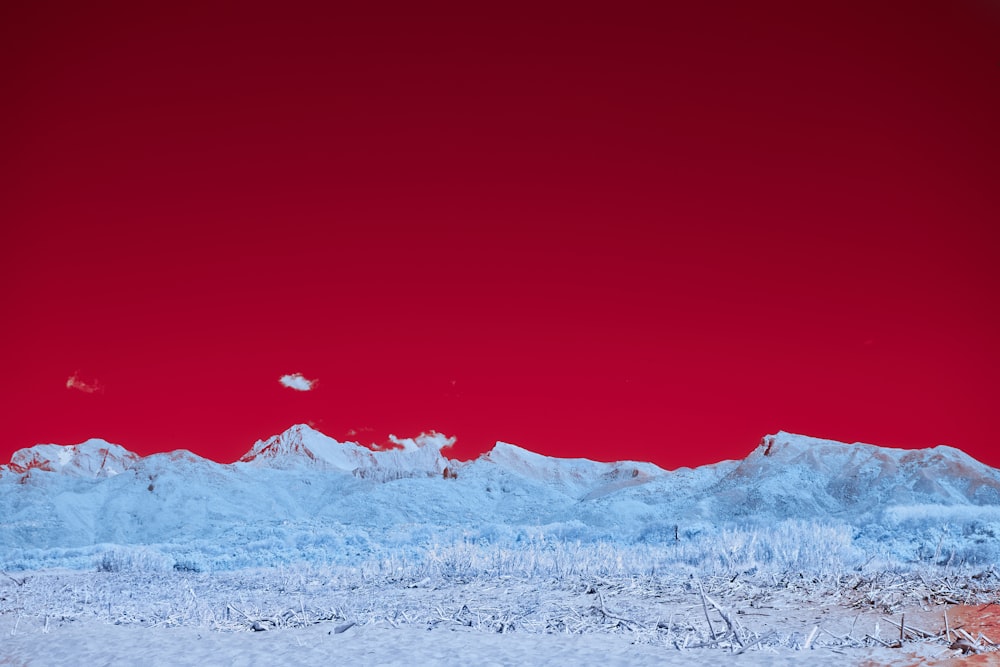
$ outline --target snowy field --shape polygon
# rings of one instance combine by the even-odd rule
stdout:
[[[945,664],[948,659],[999,661],[981,605],[996,602],[1000,576],[994,568],[924,566],[887,572],[884,563],[846,569],[826,558],[802,562],[803,571],[788,570],[780,559],[748,569],[718,564],[683,565],[669,555],[670,547],[636,549],[542,541],[510,549],[461,543],[429,550],[419,561],[369,561],[356,567],[300,565],[206,573],[146,569],[156,565],[137,552],[109,551],[92,571],[54,570],[3,573],[0,583],[0,664],[29,665],[128,664],[140,656],[146,664],[456,664],[507,665],[540,664],[664,665],[679,664],[824,665],[867,664]],[[654,568],[640,558],[654,559],[664,567]]]

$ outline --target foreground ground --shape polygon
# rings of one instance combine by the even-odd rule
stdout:
[[[527,577],[392,579],[341,569],[281,568],[212,574],[47,571],[0,574],[0,665],[127,664],[139,658],[146,664],[197,665],[313,664],[410,665],[458,664],[511,665],[535,664],[670,665],[719,663],[745,665],[838,665],[1000,664],[997,648],[997,575],[991,571],[974,576],[908,575],[849,576],[828,580],[752,575],[698,579],[689,575],[579,579]]]

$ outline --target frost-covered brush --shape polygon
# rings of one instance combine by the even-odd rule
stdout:
[[[480,574],[466,581],[435,579],[413,588],[408,581],[390,577],[365,581],[345,570],[324,567],[290,570],[258,570],[212,574],[170,573],[150,577],[137,573],[67,573],[39,575],[22,587],[1,579],[0,590],[19,591],[24,603],[18,632],[59,625],[61,616],[144,627],[185,626],[232,632],[252,629],[254,623],[272,631],[330,622],[329,632],[350,621],[362,626],[464,628],[470,631],[534,634],[573,633],[627,635],[633,643],[734,652],[862,647],[866,633],[878,637],[866,643],[881,646],[895,642],[898,628],[882,619],[882,626],[895,632],[871,632],[872,607],[862,607],[866,620],[856,632],[847,612],[847,601],[830,583],[796,575],[711,576],[698,581],[686,576],[606,576],[564,582],[547,577],[491,577]],[[795,627],[786,627],[785,611],[817,603],[843,606],[840,628],[800,616]],[[918,632],[934,631],[923,624],[891,617],[905,627],[905,645],[922,640]],[[993,650],[990,640],[966,625],[964,629],[977,641],[976,650]],[[895,587],[909,578],[879,575],[877,586]],[[952,631],[951,641],[971,640]],[[980,578],[976,586],[992,583],[992,579]],[[913,600],[924,602],[919,591]]]
[[[892,642],[888,642],[879,638],[871,638],[891,648],[900,648],[906,643],[913,643],[917,642],[943,644],[948,649],[944,653],[959,651],[962,655],[974,653],[991,653],[1000,651],[1000,648],[991,639],[981,632],[975,638],[962,627],[952,627],[946,610],[942,613],[943,629],[935,633],[914,626],[906,621],[905,614],[900,616],[899,621],[882,616],[880,619],[899,629],[898,639]]]
[[[843,594],[846,603],[856,608],[870,608],[892,613],[904,605],[921,603],[930,606],[940,604],[953,604],[970,605],[996,602],[998,598],[998,585],[995,573],[958,573],[928,578],[923,572],[907,573],[879,573],[866,577],[859,577]]]

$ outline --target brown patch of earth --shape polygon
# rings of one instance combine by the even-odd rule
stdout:
[[[930,644],[921,646],[915,651],[907,647],[902,650],[898,658],[889,663],[881,660],[868,660],[862,663],[862,667],[875,667],[888,664],[898,667],[965,667],[1000,666],[1000,654],[990,646],[996,638],[1000,638],[1000,606],[993,604],[978,605],[956,605],[947,607],[947,624],[953,644],[950,650],[943,644]],[[907,616],[907,625],[913,624],[928,632],[945,632],[945,610],[933,612],[913,613]],[[961,629],[977,641],[975,645],[954,631]],[[978,652],[985,648],[990,652]]]

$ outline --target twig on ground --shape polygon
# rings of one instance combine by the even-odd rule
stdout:
[[[713,639],[717,636],[710,618],[705,594],[700,581],[698,583],[698,588],[701,596],[701,600],[704,613],[710,631],[710,635]]]
[[[20,579],[14,577],[4,570],[0,570],[2,574],[13,582],[19,587],[23,587],[29,578],[27,576]]]
[[[808,650],[817,635],[819,631],[819,626],[814,626],[808,636],[803,645],[803,650]]]
[[[603,595],[599,589],[596,589],[600,603],[600,608],[594,607],[597,611],[599,611],[607,618],[619,621],[631,626],[641,627],[641,624],[627,618],[609,612],[606,607]],[[629,629],[633,629],[630,626]]]
[[[901,622],[898,623],[887,617],[881,617],[881,619],[899,628],[900,630],[900,640],[901,642],[905,640],[904,631],[909,632],[921,639],[926,639],[935,637],[935,635],[910,625],[905,625],[905,615],[901,615]]]

